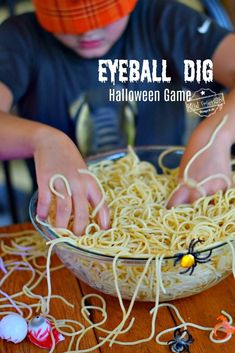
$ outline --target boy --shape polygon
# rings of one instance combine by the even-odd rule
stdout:
[[[88,221],[88,202],[94,207],[99,203],[101,195],[98,187],[92,178],[77,173],[78,168],[87,168],[75,144],[84,152],[93,153],[99,150],[99,145],[105,148],[122,147],[127,144],[128,135],[122,127],[126,124],[133,125],[133,116],[123,122],[119,110],[134,110],[136,128],[135,145],[152,144],[181,144],[184,130],[184,108],[182,102],[139,102],[136,107],[125,101],[124,107],[116,107],[108,102],[108,91],[112,85],[110,80],[104,83],[98,82],[98,59],[132,59],[142,61],[146,58],[150,61],[167,59],[170,83],[163,80],[158,83],[144,83],[118,82],[118,87],[135,88],[149,90],[157,88],[162,93],[166,87],[178,91],[184,84],[183,59],[194,60],[213,59],[215,82],[231,89],[223,110],[205,119],[194,131],[187,147],[180,169],[180,179],[187,163],[196,152],[204,146],[224,115],[229,113],[229,119],[217,136],[212,147],[196,160],[190,169],[190,178],[199,181],[210,175],[221,173],[231,178],[229,162],[231,146],[234,142],[235,126],[233,122],[235,118],[235,35],[227,32],[205,17],[182,5],[170,0],[66,0],[34,0],[36,15],[28,14],[8,20],[0,27],[0,103],[1,135],[0,154],[3,159],[34,157],[39,191],[39,197],[37,210],[39,217],[43,218],[47,216],[51,198],[49,187],[49,179],[55,174],[64,174],[69,181],[72,191],[72,201],[68,195],[64,201],[58,198],[56,217],[57,226],[66,228],[72,209],[75,215],[74,230],[75,234],[81,234]],[[178,190],[171,201],[169,206],[180,203],[191,202],[199,196],[196,190],[185,185]],[[219,178],[205,184],[205,191],[209,194],[227,186]],[[91,112],[89,123],[91,127],[85,137],[80,132],[85,111],[89,108]],[[105,204],[100,210],[98,217],[102,228],[107,228],[109,224],[108,210]],[[108,109],[106,123],[100,128],[95,118],[100,115],[103,120],[105,109]],[[20,118],[10,116],[9,112],[12,105],[17,103]],[[106,136],[111,137],[115,131],[116,137],[105,145],[105,134],[101,135],[100,130],[109,132]],[[59,179],[56,184],[57,191],[66,195],[65,187]],[[186,88],[197,90],[206,86],[191,82]],[[97,133],[102,141],[96,141]]]

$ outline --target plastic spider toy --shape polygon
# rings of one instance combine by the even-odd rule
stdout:
[[[182,329],[178,328],[174,331],[174,339],[170,340],[167,342],[171,351],[171,352],[176,353],[186,352],[190,353],[189,349],[189,345],[193,343],[194,340],[192,336],[186,329],[182,331],[180,330]]]
[[[233,326],[229,323],[228,319],[224,315],[220,315],[217,319],[219,321],[221,321],[215,325],[213,332],[214,336],[217,337],[217,331],[221,331],[225,333],[225,339],[226,339],[231,335],[235,333],[235,326]]]
[[[204,256],[200,256],[200,253],[196,251],[197,252],[194,251],[195,247],[198,243],[202,243],[203,241],[199,239],[198,240],[194,239],[193,238],[190,242],[188,249],[188,253],[184,254],[182,253],[176,254],[176,256],[174,262],[174,267],[179,261],[181,266],[187,270],[180,272],[180,274],[184,274],[190,271],[189,275],[192,275],[193,272],[198,263],[205,263],[210,261],[210,257],[212,253],[212,250],[208,250],[208,255],[203,257]]]

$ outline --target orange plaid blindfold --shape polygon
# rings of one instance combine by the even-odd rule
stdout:
[[[134,9],[137,0],[33,0],[38,20],[42,27],[48,31],[53,33],[76,34],[87,32],[94,29],[101,28],[126,16]]]

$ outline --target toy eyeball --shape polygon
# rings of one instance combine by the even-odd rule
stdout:
[[[27,323],[25,319],[24,318],[17,314],[10,314],[6,316],[0,321],[0,338],[1,338],[14,343],[18,343],[24,340],[27,334]]]
[[[38,316],[30,320],[28,327],[28,338],[31,342],[32,343],[41,348],[44,348],[51,349],[51,348],[53,344],[51,335],[52,336],[53,335],[55,343],[56,344],[61,341],[65,339],[64,338],[54,327],[52,330],[52,324],[48,319],[41,316]]]
[[[36,331],[39,327],[45,330],[46,329],[50,329],[50,325],[48,321],[44,317],[40,316],[38,316],[34,317],[34,318],[30,320],[29,325],[29,330],[34,331]]]

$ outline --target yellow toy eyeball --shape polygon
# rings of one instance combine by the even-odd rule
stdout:
[[[184,255],[180,261],[180,263],[181,267],[185,268],[189,268],[193,266],[195,263],[195,259],[193,255],[191,254],[188,254]]]

